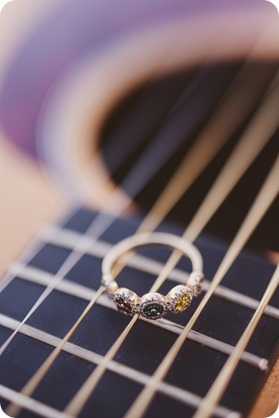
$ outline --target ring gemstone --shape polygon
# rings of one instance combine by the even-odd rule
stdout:
[[[184,238],[176,235],[162,232],[146,232],[142,233],[137,233],[124,239],[116,244],[108,251],[103,260],[102,265],[102,285],[106,293],[115,303],[119,311],[127,315],[141,315],[145,318],[155,320],[164,317],[168,312],[177,313],[185,311],[189,306],[193,298],[199,295],[202,289],[203,274],[202,270],[203,266],[203,262],[202,257],[198,249]],[[131,290],[126,288],[119,288],[118,284],[116,281],[114,268],[118,262],[124,255],[134,251],[139,248],[151,245],[165,246],[179,251],[184,256],[189,258],[191,262],[193,270],[188,277],[185,271],[185,278],[186,284],[178,284],[171,289],[166,295],[156,292],[158,286],[152,286],[150,293],[147,293],[141,297]]]
[[[190,304],[191,302],[191,298],[189,294],[186,294],[181,297],[181,298],[176,301],[175,307],[175,311],[178,312],[185,310]]]
[[[158,293],[151,293],[144,295],[141,299],[141,314],[146,318],[155,320],[160,318],[164,316],[166,314],[167,310],[167,304],[164,296]]]
[[[145,316],[150,319],[157,319],[161,317],[164,311],[164,307],[161,305],[157,303],[150,303],[150,304],[145,306],[143,310],[144,316]]]
[[[119,311],[127,315],[135,315],[138,311],[139,298],[136,294],[128,289],[124,288],[121,288],[115,293],[114,297],[114,301],[116,304]]]
[[[130,303],[121,297],[117,297],[119,298],[115,298],[115,301],[119,310],[120,311],[127,314],[131,314],[133,313],[133,309]]]
[[[187,286],[183,285],[177,285],[168,293],[167,298],[167,299],[169,303],[169,310],[174,313],[178,313],[183,311],[187,309],[190,305],[193,297],[193,290]]]

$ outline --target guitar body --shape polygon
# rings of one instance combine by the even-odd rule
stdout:
[[[23,152],[22,157],[5,143],[1,144],[9,159],[1,169],[10,174],[2,194],[5,207],[15,206],[16,210],[3,216],[9,235],[20,236],[15,246],[10,245],[3,259],[3,270],[43,221],[60,212],[60,221],[39,235],[39,243],[12,270],[13,280],[4,278],[0,296],[0,344],[4,344],[57,273],[82,235],[102,210],[113,213],[111,225],[100,237],[100,247],[94,243],[41,306],[28,320],[1,356],[1,403],[8,413],[10,403],[16,403],[16,396],[76,321],[100,284],[103,245],[110,246],[135,232],[152,208],[185,155],[189,154],[199,134],[230,88],[248,55],[253,74],[256,82],[255,103],[237,129],[160,224],[160,229],[182,235],[248,124],[258,105],[263,99],[277,70],[279,53],[275,27],[255,48],[255,41],[274,12],[268,7],[256,12],[249,4],[245,10],[232,7],[228,10],[213,2],[211,6],[217,14],[213,17],[202,1],[199,5],[170,1],[133,5],[123,1],[116,6],[108,2],[95,3],[84,1],[64,3],[48,15],[10,59],[2,76],[1,123],[5,136]],[[221,283],[226,296],[216,293],[196,324],[146,414],[151,417],[175,415],[191,417],[214,381],[240,337],[265,289],[274,270],[278,250],[274,228],[278,209],[275,202]],[[123,417],[198,306],[198,300],[185,313],[168,317],[156,326],[140,319],[132,330],[79,415],[83,417]],[[64,409],[128,324],[130,319],[115,310],[113,304],[103,295],[73,335],[31,397],[38,401],[37,405],[20,404],[19,417],[55,416]],[[240,416],[262,417],[273,404],[265,399],[252,408],[276,360],[278,348],[278,289],[248,346],[214,416]],[[208,286],[277,155],[278,130],[233,192],[195,242],[203,255]],[[148,291],[155,277],[150,271],[129,267],[120,274],[120,284],[142,294]],[[163,155],[170,143],[178,144],[173,152],[141,188],[132,175],[140,155],[145,174]],[[167,261],[166,252],[143,253],[161,263]],[[109,199],[113,192],[118,205],[126,208],[119,217]],[[151,153],[154,137],[161,144],[161,153]],[[166,294],[176,278],[166,281],[161,291]],[[9,193],[17,184],[25,191],[22,195]],[[177,266],[181,273],[189,271],[189,264],[183,262]],[[42,175],[38,166],[44,167],[49,180]],[[224,42],[217,42],[221,32]],[[247,306],[245,296],[253,301]]]

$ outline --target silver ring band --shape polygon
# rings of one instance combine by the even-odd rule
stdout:
[[[181,237],[167,233],[140,233],[127,238],[112,247],[103,259],[102,268],[103,277],[102,282],[110,296],[114,301],[120,311],[127,315],[131,315],[140,314],[149,319],[157,319],[162,317],[169,311],[176,313],[183,311],[190,305],[193,296],[198,296],[202,289],[203,273],[202,274],[203,263],[202,256],[196,247]],[[186,285],[177,285],[165,296],[158,293],[148,293],[140,297],[134,292],[129,289],[119,287],[112,274],[113,268],[124,255],[138,248],[152,245],[164,246],[178,250],[185,256],[191,260],[193,270],[189,277]]]

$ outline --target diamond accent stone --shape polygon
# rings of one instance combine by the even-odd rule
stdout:
[[[196,297],[201,293],[203,284],[204,277],[202,273],[201,272],[193,271],[190,275],[188,280],[187,283],[187,284],[193,291],[194,296]]]

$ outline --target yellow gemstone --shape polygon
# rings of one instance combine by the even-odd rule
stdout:
[[[176,303],[175,306],[175,310],[177,311],[181,311],[187,308],[190,303],[191,300],[189,295],[188,294],[184,294]]]
[[[183,308],[183,303],[179,301],[179,302],[176,303],[175,308],[176,311],[181,311]]]

